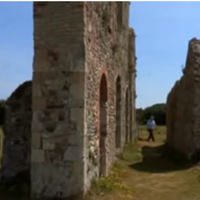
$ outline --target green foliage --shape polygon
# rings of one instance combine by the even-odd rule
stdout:
[[[129,188],[123,181],[124,177],[126,177],[127,173],[127,172],[123,165],[122,167],[120,164],[115,164],[115,165],[112,169],[109,175],[109,176],[100,178],[96,181],[95,181],[93,185],[93,190],[94,188],[96,192],[101,194],[113,192],[118,191],[123,191],[127,193],[132,193],[134,192],[133,189]]]
[[[130,143],[126,145],[125,145],[122,157],[123,161],[130,163],[135,162],[140,162],[142,159],[141,150],[138,145],[138,143]]]
[[[7,101],[3,100],[0,100],[0,126],[2,126],[5,119],[5,102]]]
[[[166,105],[165,103],[161,103],[159,104],[155,104],[151,106],[144,109],[141,108],[137,109],[136,110],[136,117],[137,121],[143,124],[146,124],[147,121],[152,114],[155,118],[155,122],[156,120],[157,125],[165,125],[166,123]]]

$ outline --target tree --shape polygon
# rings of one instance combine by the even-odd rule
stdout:
[[[142,110],[142,114],[141,112],[141,108],[137,109],[136,110],[136,117],[139,122],[143,124],[146,124],[147,121],[152,114],[155,118],[156,123],[159,125],[165,125],[166,123],[166,105],[165,103],[161,103],[159,104],[155,104]]]

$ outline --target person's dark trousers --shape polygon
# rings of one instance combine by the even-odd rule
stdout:
[[[148,139],[146,140],[149,141],[152,139],[153,142],[155,142],[154,134],[154,130],[152,129],[148,129],[149,135]]]

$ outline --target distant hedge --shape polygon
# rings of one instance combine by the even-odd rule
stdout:
[[[4,100],[0,100],[0,126],[2,126],[4,122],[5,118],[5,105],[6,101]]]
[[[147,121],[152,114],[155,118],[155,122],[156,120],[157,125],[166,125],[166,104],[162,103],[158,104],[156,104],[151,106],[144,109],[141,108],[137,109],[136,110],[136,115],[137,121],[141,123],[142,124],[146,124]]]

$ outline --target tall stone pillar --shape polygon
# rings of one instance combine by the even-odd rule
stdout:
[[[69,197],[83,192],[83,182],[84,166],[83,168],[84,140],[83,136],[84,134],[84,88],[85,66],[84,28],[83,7],[83,2],[34,2],[34,47],[32,107],[33,111],[32,122],[31,168],[31,184],[32,196],[37,197]]]
[[[136,87],[136,83],[135,85],[136,77],[136,65],[135,40],[135,33],[133,29],[131,28],[129,28],[129,51],[128,55],[129,71],[129,76],[130,94],[130,141],[133,141],[133,139],[135,136],[133,135],[136,127],[136,121],[135,123],[136,118],[135,113],[135,103],[136,97],[135,99]]]

